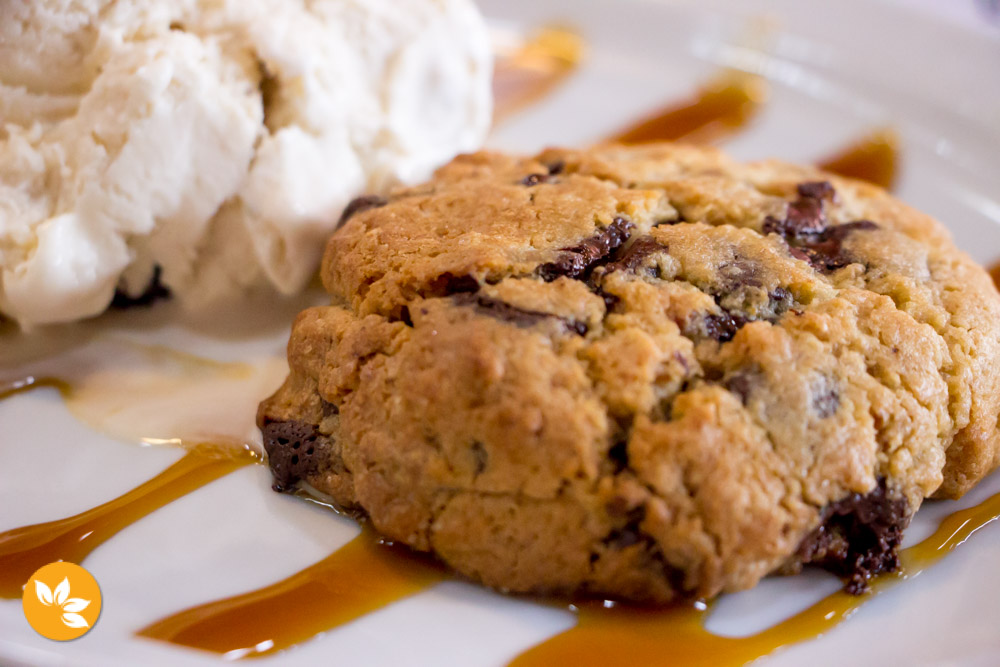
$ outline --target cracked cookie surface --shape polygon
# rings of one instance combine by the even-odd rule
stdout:
[[[436,554],[457,571],[501,590],[602,596],[656,603],[746,589],[766,575],[816,563],[846,578],[849,590],[863,591],[870,575],[894,568],[902,531],[925,497],[959,497],[999,463],[1000,299],[986,273],[954,247],[944,227],[871,186],[776,161],[739,165],[715,150],[669,145],[606,147],[585,151],[549,150],[531,159],[484,153],[458,158],[427,184],[357,204],[328,243],[322,274],[333,305],[307,310],[297,318],[288,351],[291,374],[280,390],[261,405],[258,418],[279,491],[302,485],[364,515],[387,537]]]

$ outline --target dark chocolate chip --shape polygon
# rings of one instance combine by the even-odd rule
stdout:
[[[477,292],[480,286],[478,281],[473,277],[468,275],[458,276],[448,272],[436,277],[430,281],[428,286],[432,295],[437,296],[448,296],[461,293],[472,293]]]
[[[831,184],[827,182],[807,182],[799,184],[798,189],[799,198],[789,203],[786,210],[785,218],[780,220],[769,215],[765,220],[763,227],[764,233],[777,233],[788,240],[819,233],[827,227],[824,204],[825,200],[834,201],[836,193]]]
[[[549,174],[530,174],[521,180],[521,184],[525,186],[530,187],[549,181]]]
[[[758,264],[750,260],[741,257],[737,257],[731,261],[722,264],[719,268],[719,273],[722,280],[720,288],[723,293],[730,292],[740,288],[749,287],[760,287],[762,283],[760,276],[760,268]]]
[[[797,185],[797,192],[800,197],[805,198],[834,201],[836,198],[836,191],[830,182],[826,181],[821,181],[817,182],[804,182]]]
[[[745,372],[739,371],[732,374],[724,383],[724,387],[729,391],[739,397],[743,405],[747,405],[753,388],[758,384],[757,373]]]
[[[557,175],[562,173],[565,169],[565,162],[561,160],[557,161],[547,165],[547,168],[550,175]]]
[[[706,314],[701,318],[704,331],[704,335],[721,343],[731,341],[739,329],[743,327],[748,321],[743,315],[726,312],[719,314]]]
[[[810,198],[801,198],[788,204],[785,219],[780,220],[770,216],[765,219],[763,227],[764,233],[777,233],[786,239],[792,239],[807,235],[820,233],[827,225],[822,200]]]
[[[622,440],[614,444],[608,451],[608,456],[615,466],[615,472],[620,473],[628,467],[629,461],[627,441]]]
[[[135,297],[130,295],[120,289],[115,292],[110,307],[114,309],[125,309],[148,306],[158,301],[169,299],[172,295],[169,289],[164,286],[161,281],[162,268],[158,265],[153,268],[153,275],[143,292]]]
[[[484,472],[488,464],[488,455],[482,442],[476,441],[472,443],[471,450],[475,463],[475,475],[478,476]]]
[[[790,247],[790,252],[798,258],[807,261],[818,270],[827,272],[836,270],[852,263],[852,259],[844,250],[843,243],[850,234],[856,231],[870,231],[878,228],[878,224],[865,220],[861,220],[828,228],[814,238],[794,241],[795,245]]]
[[[828,418],[834,415],[838,410],[840,403],[840,395],[835,380],[822,374],[813,384],[812,388],[812,408],[820,418]]]
[[[610,225],[591,237],[582,241],[578,245],[561,249],[560,255],[555,261],[539,266],[538,273],[548,283],[562,276],[579,279],[592,267],[623,245],[628,239],[634,226],[631,222],[621,217],[616,217]]]
[[[651,237],[645,236],[635,240],[616,255],[615,260],[607,265],[607,273],[618,271],[634,272],[639,266],[643,265],[650,256],[658,252],[664,251],[668,248]]]
[[[563,318],[552,314],[524,309],[515,306],[498,299],[480,295],[468,294],[461,294],[453,297],[456,304],[463,306],[470,306],[476,308],[480,313],[501,321],[510,323],[521,328],[529,328],[545,321],[558,320],[570,332],[583,336],[589,331],[586,323],[570,318]]]
[[[372,209],[381,207],[389,203],[386,198],[376,195],[363,195],[352,200],[345,208],[337,224],[338,229],[346,223],[350,218],[359,213]]]
[[[316,425],[294,420],[267,423],[262,429],[263,441],[274,482],[273,488],[277,491],[291,491],[299,481],[305,479],[318,470],[321,462],[327,458],[332,443],[329,437],[320,433]]]
[[[620,298],[617,296],[606,292],[599,288],[596,293],[601,297],[604,302],[607,314],[614,310],[618,303],[620,303]]]
[[[614,530],[607,535],[602,541],[605,546],[614,549],[623,549],[648,540],[642,533],[640,528],[641,524],[645,518],[646,511],[644,506],[640,506],[626,513],[626,524],[621,528]]]
[[[867,494],[853,494],[828,506],[822,511],[822,524],[808,536],[799,547],[798,554],[802,563],[813,563],[845,579],[845,590],[852,594],[860,594],[866,591],[872,577],[881,573],[895,571],[899,566],[898,550],[902,540],[903,532],[909,522],[910,516],[908,504],[905,499],[892,497],[888,491],[884,479],[880,479],[876,488]]]

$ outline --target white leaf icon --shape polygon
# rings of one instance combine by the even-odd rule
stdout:
[[[57,606],[62,606],[69,596],[70,590],[70,585],[68,578],[64,578],[56,587],[53,596],[54,601]]]
[[[63,613],[61,621],[67,626],[71,628],[88,628],[89,625],[85,619],[81,615],[74,613]]]
[[[53,594],[50,588],[42,582],[36,579],[35,581],[36,589],[36,596],[41,603],[46,606],[51,606],[53,603]]]
[[[90,601],[79,598],[69,598],[62,607],[65,612],[70,612],[74,613],[82,611],[90,605]]]

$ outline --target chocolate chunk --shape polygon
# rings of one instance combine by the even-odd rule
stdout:
[[[521,184],[527,187],[531,187],[546,182],[551,178],[548,174],[530,174],[521,180]]]
[[[737,314],[733,314],[725,311],[720,314],[706,314],[701,319],[704,331],[704,335],[721,343],[730,341],[734,337],[738,330],[744,326],[748,321],[744,316]]]
[[[626,522],[624,526],[609,533],[602,541],[604,545],[613,549],[623,549],[648,540],[642,533],[640,527],[645,518],[646,511],[644,506],[640,506],[626,513]]]
[[[614,444],[608,451],[608,456],[614,464],[616,473],[620,473],[628,467],[629,463],[628,448],[627,441],[623,440]]]
[[[749,372],[739,371],[732,374],[723,384],[726,389],[739,397],[743,405],[747,405],[753,388],[758,384],[757,372]]]
[[[606,292],[602,289],[598,288],[595,293],[601,297],[604,302],[606,310],[606,314],[612,312],[621,299],[617,296]]]
[[[471,306],[476,308],[480,313],[501,321],[510,323],[521,328],[529,328],[544,321],[557,320],[561,322],[568,331],[583,336],[589,331],[586,324],[577,320],[537,311],[522,309],[498,299],[480,295],[462,294],[454,297],[455,303],[462,306]]]
[[[905,499],[892,497],[887,490],[885,480],[880,478],[877,488],[866,494],[853,494],[828,506],[822,511],[822,524],[806,538],[797,551],[802,563],[813,563],[845,579],[845,590],[852,594],[860,594],[866,591],[872,576],[899,569],[898,551],[904,531],[910,520],[908,504]]]
[[[786,240],[822,232],[827,226],[824,204],[826,200],[833,201],[836,194],[831,184],[827,182],[806,182],[798,185],[797,190],[800,198],[788,204],[784,220],[779,220],[769,215],[765,220],[763,228],[765,234],[774,232],[786,238]]]
[[[836,201],[836,193],[830,182],[803,182],[797,186],[799,198],[788,205],[785,217],[782,221],[768,215],[763,224],[764,233],[777,233],[785,239],[789,246],[790,255],[810,263],[815,269],[826,272],[833,271],[848,265],[852,260],[843,250],[843,240],[854,231],[878,229],[877,225],[871,221],[863,220],[830,227],[825,214],[825,201]]]
[[[737,257],[731,261],[722,264],[719,268],[719,272],[721,279],[721,292],[728,292],[745,287],[760,287],[762,284],[760,276],[761,271],[758,264],[750,260],[741,257]]]
[[[163,285],[161,281],[162,268],[158,265],[153,268],[153,274],[144,291],[137,296],[132,296],[121,290],[116,290],[110,306],[114,309],[124,309],[149,306],[158,301],[168,299],[172,296],[170,290]]]
[[[821,181],[819,182],[804,182],[797,185],[797,192],[800,197],[821,200],[836,201],[836,192],[830,181]]]
[[[332,445],[330,438],[320,433],[317,426],[299,420],[270,422],[262,428],[263,441],[274,482],[273,487],[275,491],[284,492],[291,491],[298,482],[315,473],[319,468],[319,464],[328,456],[328,452]]]
[[[804,197],[789,204],[784,219],[779,220],[769,215],[765,220],[763,227],[764,233],[777,233],[788,240],[811,234],[820,233],[826,226],[826,220],[822,200]]]
[[[600,261],[622,246],[628,239],[634,226],[631,222],[621,217],[616,217],[611,224],[592,237],[584,240],[578,245],[561,249],[559,258],[553,262],[542,265],[538,270],[539,275],[548,283],[561,276],[579,278]]]
[[[649,257],[657,252],[666,251],[668,248],[651,237],[645,236],[637,239],[626,247],[616,256],[615,260],[607,265],[607,273],[618,271],[634,272],[640,266],[644,264]]]
[[[827,272],[836,270],[852,263],[852,259],[845,251],[843,247],[844,240],[852,233],[856,231],[869,231],[878,229],[878,225],[871,221],[861,220],[828,228],[813,239],[802,240],[789,248],[794,257],[807,261],[816,269]]]
[[[460,293],[475,293],[480,287],[479,283],[474,277],[467,275],[461,276],[457,276],[449,272],[445,272],[430,281],[428,286],[431,294],[435,296],[448,296]]]
[[[345,208],[337,224],[336,228],[338,229],[346,223],[350,218],[359,213],[372,209],[381,207],[387,204],[388,200],[383,197],[375,195],[363,195],[352,200]]]
[[[547,165],[548,173],[553,176],[560,174],[565,170],[565,161],[560,160]]]

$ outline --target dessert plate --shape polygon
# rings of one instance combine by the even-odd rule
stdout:
[[[501,122],[489,144],[505,150],[532,151],[549,144],[587,145],[693,91],[723,67],[751,71],[767,79],[770,98],[751,124],[724,144],[737,157],[813,161],[877,127],[893,127],[903,140],[897,195],[947,223],[961,246],[984,264],[1000,261],[1000,86],[995,85],[1000,36],[987,2],[956,1],[946,14],[933,14],[931,2],[858,0],[824,3],[789,0],[578,0],[571,4],[532,0],[482,0],[482,7],[499,33],[521,34],[551,23],[571,27],[582,35],[586,53],[579,69],[542,100]],[[63,398],[55,388],[19,393],[0,402],[0,532],[81,512],[129,491],[180,458],[182,452],[161,442],[178,436],[253,438],[254,405],[281,381],[283,347],[296,310],[323,297],[313,292],[290,304],[244,303],[203,321],[178,312],[170,304],[113,314],[64,330],[21,335],[9,328],[0,331],[0,382],[32,375],[64,377],[74,389]],[[249,465],[186,495],[129,526],[97,548],[83,563],[101,585],[104,610],[92,632],[64,644],[39,637],[26,623],[19,600],[0,600],[0,663],[35,665],[218,665],[222,657],[136,637],[135,631],[184,608],[266,586],[323,558],[358,534],[356,523],[298,499],[272,493],[266,468]],[[853,616],[818,639],[789,646],[762,661],[768,665],[998,664],[1000,639],[995,620],[1000,608],[1000,525],[987,526],[933,567],[867,601]],[[260,661],[263,665],[319,664],[499,665],[576,623],[570,612],[451,580]],[[838,587],[838,582],[817,572],[798,577],[769,580],[753,591],[724,597],[711,612],[707,628],[725,637],[752,634],[790,616]],[[908,544],[927,536],[944,516],[1000,493],[1000,474],[994,474],[960,502],[928,502],[909,531]]]

